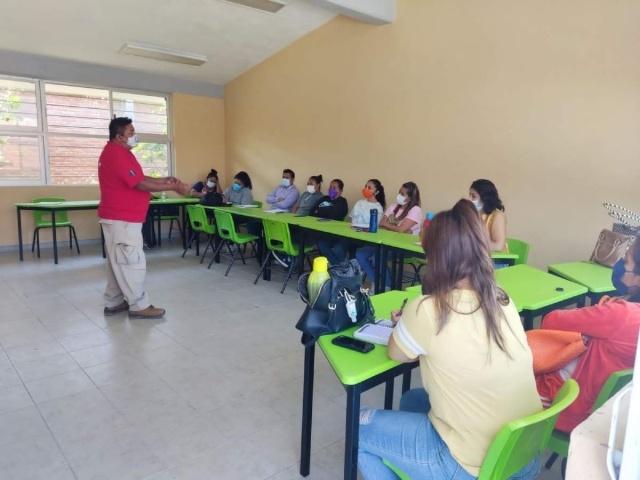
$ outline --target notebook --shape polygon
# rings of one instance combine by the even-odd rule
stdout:
[[[380,345],[388,345],[389,339],[393,331],[392,323],[388,320],[384,320],[377,323],[370,323],[362,326],[354,332],[354,337],[357,339]]]

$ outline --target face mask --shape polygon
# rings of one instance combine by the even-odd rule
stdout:
[[[240,191],[242,188],[240,184],[234,182],[232,185],[232,190],[238,192],[236,191]]]
[[[328,195],[331,200],[335,200],[338,196],[338,192],[336,188],[330,187],[328,191]]]
[[[306,190],[307,192],[311,194],[315,193],[315,187],[312,185],[307,185]]]
[[[287,178],[282,178],[280,182],[280,185],[284,187],[289,187],[290,185],[290,180]]]
[[[207,184],[206,184],[208,188],[214,188],[216,184],[215,182],[211,181],[207,181]]]
[[[138,136],[134,134],[133,136],[127,138],[127,145],[132,148],[134,148],[138,143]]]
[[[396,198],[396,203],[401,206],[406,204],[407,199],[404,195],[400,194],[398,194]]]
[[[478,199],[479,200],[473,200],[472,202],[477,210],[480,211],[482,211],[483,207],[483,205],[482,201]]]
[[[365,186],[362,190],[362,194],[365,199],[371,199],[375,194],[375,192],[366,187]]]

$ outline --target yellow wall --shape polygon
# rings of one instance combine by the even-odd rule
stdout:
[[[215,168],[224,179],[225,173],[225,137],[224,100],[219,98],[211,98],[182,94],[174,94],[172,98],[173,120],[173,131],[175,155],[175,168],[176,176],[189,183],[204,179],[211,168]]]
[[[201,178],[213,167],[223,171],[225,146],[224,113],[224,103],[222,99],[196,96],[176,93],[172,95],[172,116],[175,174],[186,182],[191,183]],[[40,186],[38,187],[0,187],[0,246],[17,245],[16,213],[14,203],[19,202],[27,202],[36,197],[43,196],[60,196],[69,200],[92,199],[99,198],[98,186],[75,187],[55,186]],[[100,238],[100,233],[95,211],[74,211],[69,214],[80,240]],[[30,245],[33,225],[31,212],[23,212],[23,226],[24,242]],[[41,241],[50,241],[51,237],[50,232],[42,232]],[[66,232],[60,233],[66,239]]]
[[[293,167],[303,185],[308,175],[321,173],[327,178],[342,177],[351,204],[367,177],[380,177],[392,199],[401,181],[414,180],[421,186],[424,209],[445,209],[466,193],[471,181],[479,177],[494,179],[506,204],[510,235],[532,242],[532,261],[540,266],[553,261],[588,258],[599,230],[611,223],[600,204],[604,200],[616,201],[639,210],[637,181],[640,176],[640,65],[637,46],[640,35],[640,2],[633,0],[565,0],[536,2],[443,0],[398,0],[398,21],[388,26],[371,26],[338,17],[228,84],[225,89],[228,170],[247,169],[253,178],[258,199],[278,180],[282,167]]]

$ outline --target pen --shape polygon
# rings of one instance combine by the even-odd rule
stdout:
[[[408,298],[405,298],[403,301],[399,311],[399,316],[402,315],[404,309],[408,301]]]

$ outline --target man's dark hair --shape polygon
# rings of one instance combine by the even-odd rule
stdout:
[[[109,125],[109,139],[114,140],[117,135],[123,135],[126,127],[132,123],[132,119],[125,117],[117,117],[112,119]]]
[[[288,169],[284,169],[282,173],[285,174],[289,174],[293,180],[295,178],[295,174],[293,170],[286,168]]]

